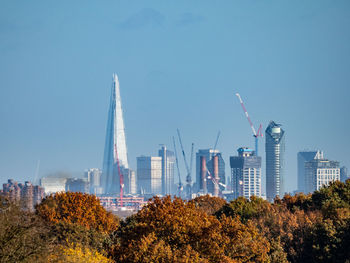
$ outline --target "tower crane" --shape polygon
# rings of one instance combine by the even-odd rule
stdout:
[[[207,174],[208,172],[208,175],[207,179],[211,180],[213,184],[217,186],[221,186],[225,188],[226,186],[226,185],[220,182],[215,178],[216,177],[212,175],[206,164],[205,163],[205,167]],[[213,149],[214,155],[215,157],[215,153],[217,145],[221,132],[219,130],[218,132],[215,143]]]
[[[215,144],[213,148],[214,152],[215,152],[217,145],[221,132],[219,130],[216,138]]]
[[[177,129],[177,132],[181,148],[183,157],[185,164],[187,172],[186,181],[186,197],[191,199],[192,189],[191,183],[192,185],[191,171],[192,167],[190,168],[188,164],[183,146],[179,129]],[[193,159],[193,149],[194,145],[192,142],[191,158],[192,159]],[[192,164],[192,161],[191,159],[191,162]]]
[[[180,198],[181,196],[181,194],[183,190],[183,185],[181,181],[180,171],[179,166],[178,160],[176,147],[175,140],[174,136],[172,137],[173,141],[174,149],[175,158],[177,169],[178,177],[179,181],[178,186],[178,194]]]
[[[253,137],[255,138],[255,153],[257,157],[258,155],[258,139],[259,137],[263,137],[262,131],[262,127],[261,123],[257,132],[256,131],[253,124],[245,107],[242,99],[239,93],[234,94],[237,96],[239,100],[246,117],[247,118],[253,133]]]

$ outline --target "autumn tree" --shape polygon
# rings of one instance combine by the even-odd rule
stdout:
[[[189,201],[192,203],[194,203],[195,207],[201,210],[209,215],[213,215],[214,214],[226,204],[226,201],[222,198],[218,197],[214,197],[207,195],[203,195],[205,196],[199,196]]]
[[[156,197],[146,206],[135,215],[122,222],[120,229],[116,233],[115,243],[112,254],[117,262],[143,262],[148,256],[152,255],[152,262],[263,262],[267,260],[267,253],[269,249],[269,243],[258,231],[252,224],[243,225],[238,218],[231,218],[223,216],[219,219],[204,212],[200,209],[196,208],[195,202],[186,202],[178,198],[172,199],[168,196],[162,199]]]
[[[49,227],[45,225],[45,222],[31,212],[22,210],[19,204],[13,203],[6,199],[0,196],[0,262],[40,262],[40,259],[43,254],[49,254],[53,249],[53,241],[50,237],[49,232]]]
[[[114,231],[118,228],[119,222],[117,218],[111,213],[106,211],[95,196],[81,193],[68,192],[66,193],[57,193],[47,197],[36,207],[36,211],[39,216],[45,220],[53,224],[61,222],[76,224],[86,227],[88,229],[94,229],[101,232],[108,233]]]
[[[47,234],[53,241],[56,246],[68,246],[73,243],[74,244],[78,244],[82,247],[95,250],[103,255],[107,255],[107,252],[112,243],[110,235],[99,231],[92,228],[88,229],[85,227],[78,224],[69,223],[65,222],[60,222],[55,224],[51,224],[49,233]]]
[[[52,263],[82,263],[80,262],[89,263],[113,263],[113,260],[109,259],[95,250],[90,248],[84,247],[79,244],[72,243],[67,246],[58,246],[55,252],[43,258],[45,262]]]

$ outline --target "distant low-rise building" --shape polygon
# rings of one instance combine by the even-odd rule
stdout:
[[[66,192],[74,192],[89,193],[89,182],[84,178],[85,179],[79,178],[71,178],[67,179],[65,188]]]
[[[67,178],[59,177],[44,177],[40,179],[40,184],[45,190],[45,194],[49,194],[59,192],[64,192],[66,188],[66,184]]]

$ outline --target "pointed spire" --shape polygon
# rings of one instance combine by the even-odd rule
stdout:
[[[120,189],[119,182],[119,175],[115,172],[116,168],[117,158],[118,158],[120,167],[124,169],[129,168],[127,155],[127,151],[124,124],[122,107],[119,86],[119,82],[117,74],[113,74],[112,90],[107,125],[105,147],[103,165],[103,169],[101,181],[102,186],[104,190],[102,191],[106,194],[110,194],[119,193]]]

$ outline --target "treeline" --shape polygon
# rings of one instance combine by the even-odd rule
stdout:
[[[350,179],[346,183],[336,182],[309,195],[299,194],[294,196],[286,195],[281,199],[277,198],[272,204],[260,198],[253,197],[249,200],[242,197],[228,203],[222,198],[203,196],[187,202],[179,198],[154,198],[138,213],[122,221],[104,209],[95,196],[78,193],[60,193],[46,198],[37,206],[34,213],[22,210],[15,204],[2,197],[0,207],[0,262],[189,262],[350,262]]]

